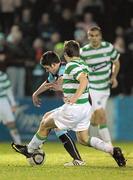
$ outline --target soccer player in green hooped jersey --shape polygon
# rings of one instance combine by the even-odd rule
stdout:
[[[89,89],[90,95],[92,99],[92,107],[94,112],[91,121],[92,126],[94,126],[98,125],[99,133],[100,137],[106,142],[111,143],[111,139],[109,131],[107,125],[107,121],[105,111],[106,104],[110,94],[110,87],[113,88],[117,87],[118,84],[117,79],[117,75],[119,71],[120,66],[119,61],[119,57],[120,55],[111,43],[102,40],[102,33],[100,27],[96,26],[92,26],[88,31],[88,37],[89,43],[83,47],[81,49],[81,58],[88,64],[89,70]]]
[[[64,105],[58,108],[53,110],[52,113],[43,116],[39,129],[32,139],[28,145],[29,146],[18,146],[13,143],[13,148],[28,157],[32,156],[35,150],[39,148],[40,145],[45,143],[49,134],[51,129],[56,128],[64,130],[66,129],[75,131],[77,136],[78,141],[83,145],[92,147],[110,154],[116,161],[119,166],[125,166],[126,162],[121,150],[119,147],[114,147],[111,145],[96,137],[89,137],[88,130],[90,124],[91,110],[91,106],[88,99],[88,73],[87,66],[80,63],[80,51],[79,44],[75,41],[72,40],[65,43],[64,52],[64,56],[67,62],[68,62],[65,68],[65,71],[63,75],[63,85]],[[47,52],[43,58],[45,59],[47,55]],[[56,59],[56,53],[55,56]]]
[[[15,143],[21,143],[21,141],[20,136],[16,127],[14,112],[16,111],[16,104],[15,99],[13,94],[12,89],[11,83],[8,76],[5,72],[1,71],[0,72],[0,122],[2,121],[5,126],[7,127],[12,138]]]

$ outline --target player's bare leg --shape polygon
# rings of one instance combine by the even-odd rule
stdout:
[[[121,167],[126,165],[126,161],[124,157],[120,148],[118,147],[114,147],[108,143],[107,143],[100,139],[96,137],[89,137],[88,130],[84,130],[86,131],[81,131],[76,133],[77,137],[78,140],[80,144],[87,146],[89,146],[102,151],[110,154],[114,158],[118,165],[119,166]]]
[[[47,139],[48,134],[49,136],[50,130],[50,129],[56,127],[54,123],[54,121],[49,118],[51,113],[46,113],[43,118],[40,124],[39,130],[38,131],[34,136],[30,142],[27,146],[19,145],[12,144],[12,146],[16,151],[21,153],[25,155],[27,157],[31,156],[31,152],[32,154],[36,148],[37,150]],[[56,134],[62,142],[66,150],[70,155],[73,159],[73,161],[69,163],[65,163],[65,166],[80,165],[85,165],[85,162],[82,160],[80,155],[78,151],[74,142],[67,132],[62,130],[62,131],[57,128],[56,129]]]
[[[13,149],[14,149],[18,152],[22,154],[28,158],[31,157],[35,150],[39,149],[39,145],[40,147],[47,139],[47,137],[50,132],[51,128],[55,128],[56,127],[53,120],[47,116],[46,119],[44,115],[44,119],[41,121],[40,126],[38,131],[33,137],[29,144],[27,146],[25,145],[21,145],[13,143],[12,144]]]
[[[109,130],[107,126],[107,122],[106,113],[104,109],[102,107],[101,109],[97,109],[93,114],[92,118],[91,123],[92,126],[96,126],[97,125],[98,127],[100,138],[104,141],[108,143],[112,144],[111,142],[111,138]]]

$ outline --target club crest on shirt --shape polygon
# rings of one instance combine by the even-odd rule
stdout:
[[[97,101],[97,104],[100,105],[101,105],[101,101]]]

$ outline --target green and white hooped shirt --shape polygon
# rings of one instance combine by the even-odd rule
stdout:
[[[79,86],[79,81],[77,80],[81,73],[84,72],[87,74],[88,74],[88,66],[83,60],[77,59],[78,60],[74,60],[68,63],[67,64],[65,68],[65,71],[63,75],[63,91],[64,97],[72,97],[75,93]],[[77,104],[83,104],[87,102],[88,102],[88,87],[87,87],[83,94],[80,96],[76,103]]]
[[[89,72],[89,88],[95,90],[101,91],[102,90],[109,90],[110,88],[110,79],[112,64],[112,62],[118,60],[118,59],[120,55],[117,51],[113,46],[112,44],[108,42],[102,41],[100,47],[96,49],[91,47],[90,44],[88,44],[81,48],[81,58],[88,64]]]

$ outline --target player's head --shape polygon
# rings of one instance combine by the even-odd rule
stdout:
[[[79,43],[73,40],[69,40],[71,41],[65,41],[64,46],[64,56],[67,61],[69,61],[69,59],[71,59],[75,57],[79,57],[80,55],[80,48]]]
[[[40,64],[44,67],[46,71],[52,73],[52,74],[56,74],[59,68],[60,64],[60,62],[61,62],[59,57],[55,52],[51,51],[47,51],[47,52],[43,54],[40,60]]]
[[[88,31],[87,34],[88,34],[88,38],[90,43],[93,47],[99,47],[100,43],[101,45],[102,35],[101,28],[98,26],[91,26]]]

